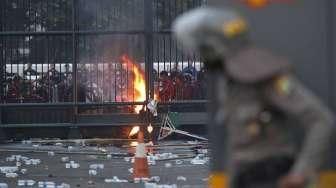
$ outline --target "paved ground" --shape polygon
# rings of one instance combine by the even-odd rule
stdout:
[[[96,187],[100,188],[111,187],[128,187],[132,188],[141,187],[145,187],[143,183],[132,183],[132,173],[128,170],[134,166],[131,161],[126,161],[128,154],[129,148],[124,147],[106,146],[102,147],[92,146],[81,146],[84,144],[65,143],[61,144],[56,142],[47,143],[43,142],[34,142],[26,144],[16,143],[11,143],[0,145],[0,168],[6,166],[18,166],[18,178],[8,178],[4,173],[0,173],[0,183],[7,183],[9,188],[18,187],[18,180],[32,180],[36,181],[34,187],[38,187],[37,181],[48,181],[54,182],[57,186],[64,182],[72,187]],[[191,160],[198,154],[196,148],[203,148],[207,146],[183,141],[169,141],[160,143],[156,153],[169,153],[176,154],[175,158],[156,160],[156,165],[150,165],[150,176],[160,176],[160,181],[156,184],[176,184],[176,187],[190,188],[206,187],[208,175],[208,161],[204,164],[192,164]],[[32,159],[40,159],[41,163],[37,165],[28,165],[21,159],[21,164],[16,164],[16,160],[10,161],[11,155],[20,155]],[[70,161],[77,163],[81,166],[75,169],[74,168],[66,169],[66,162],[61,161],[62,157],[69,157]],[[89,175],[90,164],[104,164],[104,169],[98,169],[95,176]],[[106,183],[105,179],[113,179],[113,175],[121,179],[129,180],[127,183]],[[19,171],[27,168],[27,172],[23,174]],[[111,153],[112,159],[107,155]],[[201,151],[206,151],[206,148]],[[55,154],[52,155],[51,151]]]

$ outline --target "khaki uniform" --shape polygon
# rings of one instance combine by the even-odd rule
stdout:
[[[225,70],[226,74],[222,76],[221,88],[223,95],[222,105],[223,109],[219,111],[218,118],[223,118],[228,131],[228,168],[233,178],[233,182],[237,181],[234,187],[244,187],[241,181],[246,181],[246,176],[250,176],[252,180],[260,169],[264,169],[261,175],[264,180],[274,171],[281,171],[280,174],[274,175],[279,177],[288,173],[299,173],[309,177],[313,176],[319,169],[327,153],[330,140],[334,130],[333,125],[333,117],[329,110],[308,90],[292,75],[290,66],[285,59],[275,56],[268,52],[254,47],[248,47],[229,59],[225,64]],[[245,170],[254,165],[258,167],[251,170]],[[244,175],[244,178],[240,178],[243,173],[250,173]],[[269,184],[264,187],[272,187]],[[253,187],[252,184],[246,187]],[[278,168],[276,169],[266,169],[268,168]],[[268,165],[274,163],[274,166]]]

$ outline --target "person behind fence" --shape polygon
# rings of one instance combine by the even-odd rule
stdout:
[[[210,142],[216,141],[218,144],[212,152],[223,155],[221,159],[213,155],[211,160],[218,159],[217,163],[212,166],[212,175],[209,181],[211,187],[225,187],[227,179],[233,188],[302,188],[315,178],[321,167],[328,152],[331,137],[335,132],[333,115],[329,110],[293,73],[292,68],[287,59],[276,55],[268,50],[257,47],[249,40],[247,22],[237,13],[231,9],[199,8],[183,15],[175,21],[173,29],[177,38],[186,49],[192,49],[201,50],[207,69],[213,73],[208,75],[213,83],[207,83],[218,93],[214,95],[216,102],[212,106],[218,106],[212,115],[217,127],[209,127],[213,130]],[[225,131],[227,136],[223,139]]]
[[[159,93],[160,101],[169,101],[173,99],[174,93],[174,86],[172,81],[168,75],[168,72],[166,71],[162,71],[160,72],[159,85]]]

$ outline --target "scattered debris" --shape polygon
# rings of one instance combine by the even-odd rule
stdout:
[[[88,167],[91,169],[96,169],[94,170],[100,169],[104,169],[104,164],[92,164]]]
[[[4,174],[9,173],[13,173],[17,171],[18,171],[18,167],[16,166],[3,166],[1,167],[0,168],[0,172],[2,173],[6,173]]]
[[[26,174],[27,173],[27,169],[22,169],[20,171],[22,174]]]
[[[33,180],[18,180],[18,181],[17,185],[20,186],[33,186],[36,182]]]
[[[177,179],[177,181],[186,181],[188,179],[186,177],[182,176],[178,176]]]
[[[165,163],[165,167],[167,168],[171,168],[172,166],[172,164],[170,163]]]
[[[89,175],[92,176],[96,176],[97,174],[97,170],[90,169],[89,171]]]
[[[145,188],[177,188],[177,185],[175,184],[170,185],[166,184],[161,185],[154,183],[145,183],[144,186],[145,184]]]
[[[49,151],[48,154],[48,156],[54,156],[56,154],[52,151]]]
[[[132,175],[134,171],[133,168],[132,168],[128,169],[128,170]]]
[[[120,179],[116,176],[112,176],[114,177],[111,179],[105,179],[105,182],[108,183],[126,183],[129,181],[124,179]]]
[[[61,160],[63,162],[68,162],[70,160],[69,157],[62,157]]]
[[[202,165],[206,164],[209,159],[207,156],[206,158],[204,154],[199,154],[189,162],[191,162],[191,164],[195,164]]]
[[[75,169],[80,167],[79,163],[77,163],[74,161],[70,161],[70,163],[66,163],[65,166],[67,168],[74,168]]]
[[[22,142],[20,143],[25,144],[32,144],[32,141],[30,140],[22,140]]]
[[[151,177],[149,181],[152,182],[156,182],[157,184],[160,180],[160,177],[158,176],[154,176],[152,177]]]
[[[183,164],[183,161],[181,160],[175,160],[175,162],[178,166],[179,165]]]
[[[18,174],[16,173],[7,173],[4,175],[8,178],[14,178],[18,177]]]
[[[59,142],[54,144],[56,145],[54,146],[57,146],[62,147],[63,145],[64,144]]]

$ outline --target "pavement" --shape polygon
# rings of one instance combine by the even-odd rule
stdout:
[[[207,186],[209,161],[207,155],[207,143],[184,141],[163,141],[154,146],[156,152],[151,158],[149,167],[152,184],[138,183],[133,182],[132,171],[133,164],[132,159],[134,148],[130,147],[130,141],[118,141],[118,144],[114,144],[113,140],[101,142],[100,141],[76,140],[67,141],[61,140],[44,140],[30,141],[32,140],[18,143],[12,142],[0,145],[0,170],[6,171],[6,166],[17,167],[16,173],[17,177],[6,177],[6,172],[0,173],[0,188],[2,183],[6,183],[9,188],[18,187],[56,187],[60,188],[75,187],[120,188],[132,188],[143,187],[152,188],[159,187],[172,188],[176,187],[187,188],[202,188]],[[19,185],[28,183],[22,180],[32,180],[35,182],[33,186]],[[7,176],[12,175],[7,173]]]

